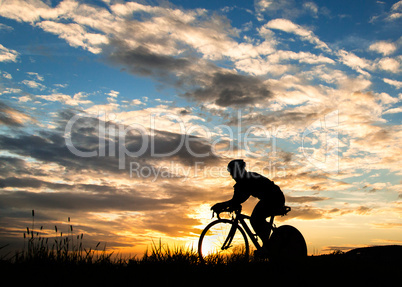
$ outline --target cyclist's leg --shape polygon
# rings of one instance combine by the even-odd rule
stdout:
[[[271,226],[270,225],[266,220],[266,218],[270,216],[272,213],[273,209],[271,204],[267,201],[261,200],[256,205],[251,215],[251,217],[250,222],[254,230],[263,242],[263,246],[267,247],[271,230]]]
[[[273,195],[270,199],[261,200],[257,203],[251,215],[251,224],[253,228],[257,234],[261,239],[266,248],[268,248],[269,240],[271,229],[270,223],[266,222],[266,218],[272,215],[276,209],[283,207],[285,203],[285,199],[283,193],[279,193]]]

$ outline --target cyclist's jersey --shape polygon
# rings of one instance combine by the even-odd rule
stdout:
[[[242,178],[238,180],[234,186],[234,194],[232,200],[233,201],[240,204],[247,200],[251,196],[255,197],[261,200],[267,200],[280,203],[283,205],[285,201],[283,193],[280,189],[274,182],[263,176],[257,173],[253,172],[247,172]]]

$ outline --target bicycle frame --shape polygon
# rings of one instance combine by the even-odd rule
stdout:
[[[202,261],[204,256],[209,254],[202,254],[203,242],[205,236],[210,240],[215,241],[219,245],[214,247],[222,250],[222,251],[230,249],[228,254],[234,254],[231,247],[240,248],[242,242],[237,240],[244,239],[245,247],[245,251],[244,255],[248,258],[250,250],[249,238],[257,250],[261,250],[262,247],[258,241],[259,236],[253,232],[246,220],[251,220],[251,216],[241,214],[241,206],[236,209],[228,209],[217,212],[217,218],[219,219],[212,222],[202,231],[198,245],[198,250]],[[274,226],[274,220],[276,216],[284,216],[292,209],[287,205],[275,210],[271,214],[269,222],[269,260],[281,260],[283,259],[296,260],[307,257],[307,246],[303,235],[295,227],[288,225],[282,225],[279,227]],[[234,213],[231,220],[227,218],[221,219],[219,215],[222,212]],[[224,226],[220,224],[225,224],[225,231],[215,239],[215,235],[219,233],[219,226]],[[207,232],[213,229],[215,225],[218,225],[217,233],[214,231],[208,235]],[[235,236],[240,233],[241,239]],[[207,242],[206,249],[209,246]],[[216,212],[214,210],[213,217]],[[224,241],[222,245],[222,240]]]
[[[257,235],[252,232],[250,228],[247,224],[244,219],[246,219],[250,220],[251,217],[247,215],[239,214],[237,214],[235,220],[238,220],[245,231],[257,249],[260,249],[261,247],[257,239],[258,237]]]
[[[221,248],[223,250],[228,249],[234,237],[238,224],[240,223],[246,233],[253,243],[257,250],[261,248],[261,246],[258,241],[258,236],[252,232],[245,220],[246,219],[250,220],[251,218],[250,216],[246,215],[240,213],[240,211],[235,211],[236,216],[237,217],[233,218],[233,222],[232,227],[224,243]],[[273,224],[274,219],[275,215],[272,215],[270,219],[270,235],[271,233],[273,228],[275,228]]]

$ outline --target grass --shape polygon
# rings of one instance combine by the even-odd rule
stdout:
[[[224,258],[217,256],[212,256],[204,263],[200,262],[196,250],[177,246],[170,247],[160,241],[152,244],[142,258],[113,258],[103,250],[95,252],[89,250],[65,252],[65,242],[60,247],[61,251],[58,256],[57,249],[30,249],[38,253],[21,255],[13,260],[0,260],[0,269],[5,274],[1,277],[4,281],[16,279],[22,284],[40,280],[41,285],[58,286],[83,286],[110,285],[114,286],[127,285],[139,286],[145,284],[152,286],[178,286],[184,284],[193,286],[252,285],[270,281],[272,285],[279,284],[287,286],[342,286],[347,285],[366,286],[383,286],[387,283],[398,282],[401,266],[402,245],[397,248],[389,248],[387,252],[380,251],[382,256],[371,256],[370,253],[352,252],[345,253],[339,252],[330,255],[310,256],[302,262],[294,263],[289,262],[277,264],[266,261],[251,260],[247,262],[233,258]]]
[[[83,243],[84,233],[74,235],[74,229],[70,222],[70,217],[68,217],[68,230],[64,234],[55,224],[53,237],[48,230],[45,232],[42,225],[37,231],[35,228],[35,211],[32,209],[32,223],[31,228],[26,227],[26,232],[23,233],[24,243],[24,247],[22,251],[18,251],[10,259],[1,258],[2,262],[7,262],[16,264],[55,265],[92,265],[108,264],[125,266],[131,264],[175,264],[200,265],[200,261],[197,250],[180,246],[170,246],[163,244],[161,240],[157,243],[153,242],[145,252],[142,258],[124,258],[116,256],[112,257],[113,252],[106,252],[106,244],[103,244],[103,249],[98,249],[102,242],[98,242],[94,248],[85,248]],[[226,264],[240,261],[240,257],[235,255],[229,258],[217,255],[210,255],[202,264],[205,265],[211,265]]]
[[[347,285],[366,286],[382,286],[388,283],[398,282],[400,271],[402,267],[402,246],[387,246],[358,249],[346,253],[338,252],[328,255],[310,256],[302,262],[293,263],[289,262],[275,263],[251,259],[247,262],[236,256],[229,258],[211,254],[205,262],[199,261],[197,249],[178,246],[168,246],[161,241],[152,243],[142,257],[122,258],[106,252],[106,245],[98,242],[94,248],[87,249],[83,247],[84,234],[74,235],[72,225],[65,236],[55,227],[55,237],[44,237],[41,232],[42,228],[35,232],[34,219],[24,236],[24,250],[11,257],[0,259],[0,267],[3,281],[24,284],[31,284],[37,281],[42,286],[84,286],[109,285],[114,286],[127,285],[138,286],[145,284],[152,286],[177,286],[184,284],[193,286],[254,285],[268,282],[272,285],[299,286],[342,286]],[[104,249],[98,249],[102,244]]]
[[[9,260],[17,264],[27,262],[32,262],[36,264],[41,264],[45,263],[50,264],[89,264],[99,262],[110,262],[112,253],[106,253],[106,243],[104,246],[103,250],[97,250],[101,243],[102,242],[97,243],[94,249],[83,247],[83,241],[84,235],[83,233],[76,235],[73,234],[73,226],[69,224],[68,234],[63,236],[63,232],[59,231],[58,227],[54,225],[55,237],[44,236],[43,227],[42,225],[37,232],[34,228],[34,210],[32,210],[32,225],[31,230],[28,226],[23,234],[24,240],[24,249],[16,254]],[[70,222],[70,216],[67,221]]]

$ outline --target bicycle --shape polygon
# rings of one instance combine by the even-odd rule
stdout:
[[[203,261],[210,256],[222,256],[226,258],[232,258],[234,257],[249,261],[250,249],[247,234],[257,251],[262,254],[262,248],[258,241],[258,235],[253,233],[245,221],[245,219],[250,220],[250,216],[241,213],[242,206],[232,209],[227,209],[217,213],[217,219],[206,226],[200,236],[198,244],[198,251],[200,260]],[[277,228],[274,224],[274,220],[275,216],[285,216],[292,209],[286,205],[281,208],[274,211],[270,218],[270,232],[268,254],[269,261],[285,261],[301,259],[307,256],[307,248],[304,237],[295,227],[288,225],[283,225]],[[219,217],[221,212],[234,213],[231,219],[224,219]]]

